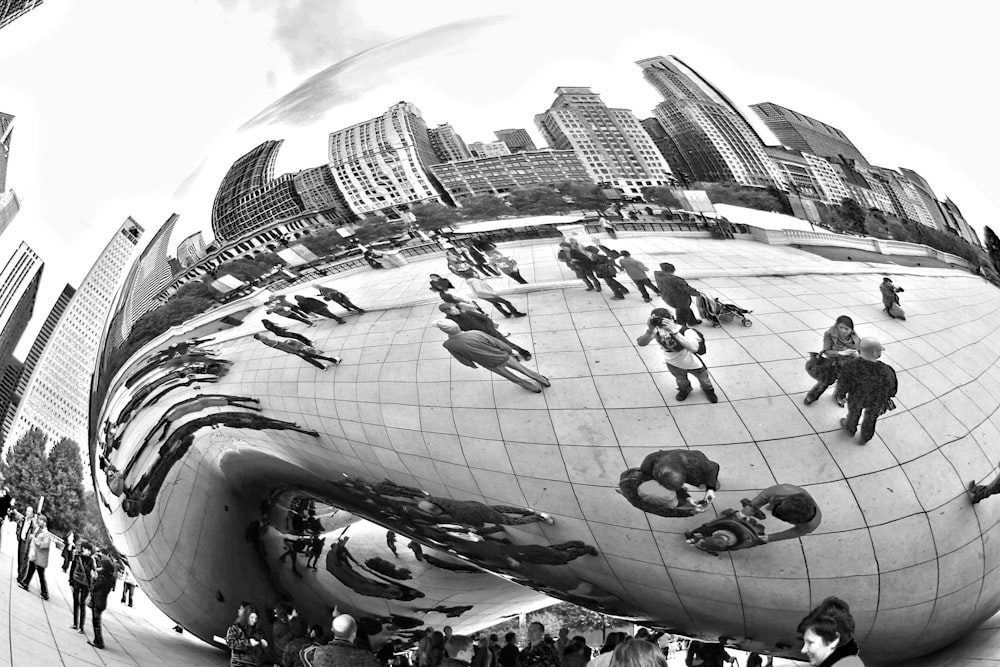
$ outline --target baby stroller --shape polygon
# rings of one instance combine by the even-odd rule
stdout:
[[[753,322],[745,316],[754,311],[745,309],[733,304],[722,303],[718,298],[709,297],[703,293],[698,295],[697,305],[702,314],[712,322],[714,327],[719,327],[724,323],[732,322],[736,317],[740,318],[743,326],[748,327],[752,326]]]

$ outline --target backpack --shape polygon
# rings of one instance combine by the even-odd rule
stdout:
[[[73,583],[75,584],[89,589],[91,583],[89,573],[84,565],[83,560],[81,556],[77,556],[74,563],[75,567],[73,575]]]
[[[686,327],[682,327],[680,332],[682,336],[688,331],[693,331],[697,336],[699,341],[698,343],[698,347],[695,353],[697,355],[704,355],[706,352],[706,344],[705,339],[702,333],[696,329],[690,329]]]

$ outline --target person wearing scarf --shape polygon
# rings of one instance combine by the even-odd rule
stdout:
[[[837,597],[827,597],[799,623],[798,632],[803,636],[803,647],[801,651],[808,659],[811,667],[864,667],[864,663],[858,656],[859,650],[854,638],[855,624],[848,604]]]
[[[837,381],[841,369],[845,364],[854,360],[858,355],[858,350],[860,343],[860,337],[855,333],[853,320],[848,315],[841,315],[836,320],[834,326],[824,333],[822,356],[827,360],[825,366],[826,374],[809,390],[804,399],[804,403],[808,405],[814,402],[832,385]],[[845,404],[839,390],[835,395],[835,399],[841,407]]]

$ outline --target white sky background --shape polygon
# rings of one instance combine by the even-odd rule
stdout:
[[[542,146],[532,116],[548,108],[556,86],[590,86],[610,106],[630,108],[642,120],[659,100],[633,61],[656,55],[677,55],[717,85],[739,106],[768,142],[773,140],[747,105],[768,100],[818,118],[844,131],[874,165],[911,167],[928,179],[939,197],[951,196],[977,231],[996,220],[994,157],[1000,153],[1000,139],[994,131],[998,97],[993,76],[1000,55],[989,3],[957,2],[754,2],[726,0],[709,3],[621,0],[610,3],[511,0],[501,3],[436,0],[172,0],[159,2],[46,0],[44,5],[0,31],[0,110],[17,116],[7,182],[23,200],[21,212],[0,240],[0,262],[24,239],[47,262],[34,319],[17,351],[22,356],[65,282],[78,285],[115,228],[130,214],[147,229],[146,241],[172,212],[181,214],[171,245],[200,228],[210,238],[210,209],[215,190],[232,161],[264,139],[287,139],[277,161],[278,174],[325,163],[328,132],[375,116],[400,99],[416,103],[430,127],[449,121],[467,142],[494,140],[493,129],[525,127]],[[293,104],[278,104],[266,122],[240,132],[246,122],[296,88]],[[323,71],[360,52],[337,70]]]

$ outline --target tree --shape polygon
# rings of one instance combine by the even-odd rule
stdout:
[[[429,202],[411,205],[410,212],[415,218],[417,225],[424,230],[435,230],[452,226],[461,220],[461,216],[455,208],[435,202]]]
[[[359,243],[368,244],[400,234],[405,230],[405,224],[401,222],[366,222],[357,226],[354,230],[354,234],[353,238]]]
[[[482,194],[470,197],[461,201],[462,206],[461,211],[462,218],[466,220],[478,220],[497,219],[506,215],[512,215],[511,209],[506,205],[502,199],[492,194]]]
[[[558,192],[565,197],[571,198],[576,206],[585,211],[594,211],[599,215],[603,215],[612,203],[603,193],[601,188],[593,184],[566,181],[557,186]]]
[[[1000,270],[1000,239],[988,225],[984,230],[984,241],[985,249],[993,263],[995,269]]]
[[[80,521],[77,525],[77,534],[80,538],[88,540],[95,547],[111,545],[111,540],[101,514],[98,497],[92,489],[84,494]]]
[[[32,427],[7,451],[5,460],[0,467],[0,471],[12,496],[22,507],[26,505],[36,506],[40,496],[48,495],[49,481],[49,471],[46,460],[45,452],[47,437],[39,428]]]
[[[680,202],[669,188],[661,186],[651,186],[642,188],[641,192],[643,196],[647,201],[669,209],[679,209],[683,208]]]
[[[788,202],[775,195],[776,189],[759,188],[744,186],[732,183],[708,183],[702,185],[710,200],[717,204],[727,204],[760,210],[778,212],[782,212],[789,208]]]
[[[865,233],[865,224],[866,214],[863,208],[854,200],[850,198],[843,198],[840,204],[839,211],[841,216],[848,224],[851,230],[861,233]]]
[[[322,230],[301,238],[300,241],[317,256],[324,257],[334,254],[345,247],[348,241],[335,230]]]
[[[78,530],[83,520],[84,508],[83,469],[80,447],[73,439],[63,438],[53,446],[48,455],[47,461],[49,484],[46,494],[45,513],[53,530],[66,533],[70,530]]]
[[[571,207],[556,190],[548,187],[516,188],[509,193],[507,201],[515,212],[522,215],[550,215],[560,213],[567,210]]]

